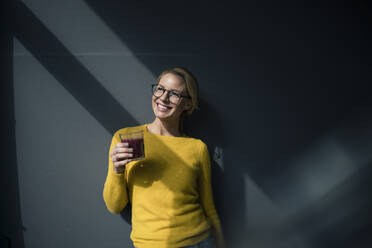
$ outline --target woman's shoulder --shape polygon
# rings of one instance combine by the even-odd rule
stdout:
[[[194,146],[194,148],[198,149],[200,150],[205,148],[206,147],[207,147],[206,143],[204,143],[201,139],[196,137],[186,136],[185,139]]]

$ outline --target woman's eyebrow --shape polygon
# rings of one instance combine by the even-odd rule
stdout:
[[[162,84],[158,83],[158,87],[159,86],[165,89],[165,88]],[[180,94],[180,91],[176,90],[171,90],[169,91],[173,91]]]

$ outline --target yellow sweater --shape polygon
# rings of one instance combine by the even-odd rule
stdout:
[[[172,137],[159,135],[148,132],[146,123],[145,125],[120,129],[114,134],[109,151],[120,141],[119,133],[138,130],[144,130],[145,152],[145,159],[128,163],[124,174],[117,174],[113,169],[113,165],[110,158],[108,172],[103,192],[103,197],[109,211],[116,214],[121,212],[129,201],[132,206],[132,231],[130,236],[136,248],[177,248],[196,244],[212,233],[216,239],[218,247],[225,247],[224,240],[219,219],[215,209],[212,195],[211,180],[210,159],[207,147],[201,140],[188,137]]]

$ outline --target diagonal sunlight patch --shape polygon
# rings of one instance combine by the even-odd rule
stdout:
[[[107,170],[107,141],[111,139],[111,135],[67,90],[44,67],[39,61],[35,58],[15,38],[13,47],[26,56],[14,56],[14,82],[15,104],[17,160],[21,205],[23,224],[26,230],[24,236],[26,247],[86,247],[104,247],[108,240],[114,242],[115,238],[123,232],[130,232],[129,226],[118,218],[113,218],[109,223],[110,214],[106,211],[102,198],[102,187]],[[120,230],[116,233],[112,231],[107,233],[110,228]]]
[[[248,242],[240,247],[254,247],[258,248],[277,247],[281,248],[288,247],[308,248],[309,247],[301,232],[293,231],[293,223],[292,218],[285,215],[284,211],[277,206],[252,179],[248,174],[244,174],[245,194],[245,215],[247,228],[247,232],[249,235]]]
[[[285,210],[286,215],[294,215],[307,208],[308,205],[316,202],[320,207],[322,203],[318,201],[325,195],[332,190],[358,170],[364,165],[351,156],[350,154],[337,139],[338,133],[334,132],[327,136],[323,137],[312,145],[305,151],[295,157],[288,162],[290,170],[288,174],[293,175],[291,179],[291,184],[282,184],[281,188],[277,190],[276,204]],[[291,186],[296,184],[296,187]]]
[[[55,1],[51,4],[45,5],[45,1],[29,1],[25,0],[25,4],[50,31],[68,50],[110,93],[131,115],[139,123],[149,122],[152,117],[150,85],[155,79],[154,75],[142,64],[122,42],[90,8],[83,0]],[[56,51],[56,54],[44,54],[50,56],[66,56]]]
[[[123,126],[133,125],[137,123],[129,113],[121,105],[102,85],[67,49],[38,19],[28,8],[18,1],[15,5],[17,17],[14,23],[14,34],[17,38],[57,81],[106,129],[112,135],[115,131]],[[60,54],[58,57],[54,54]]]

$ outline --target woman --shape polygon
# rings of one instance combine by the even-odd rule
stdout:
[[[211,186],[210,159],[207,147],[201,140],[189,137],[183,133],[182,122],[185,115],[190,115],[198,106],[198,95],[197,82],[193,75],[184,68],[175,67],[166,70],[158,77],[157,84],[153,85],[152,107],[156,118],[152,123],[133,127],[123,128],[115,133],[111,143],[108,172],[103,192],[103,197],[109,211],[116,214],[120,213],[130,201],[132,208],[132,231],[130,236],[136,248],[162,248],[197,247],[214,248],[216,243],[218,248],[225,247],[224,240],[219,219],[214,206]],[[144,131],[145,149],[145,159],[135,161],[131,160],[133,149],[129,148],[127,143],[120,143],[119,134],[140,130]]]

